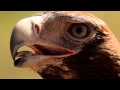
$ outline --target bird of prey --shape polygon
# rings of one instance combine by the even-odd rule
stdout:
[[[14,65],[17,67],[30,68],[34,70],[44,79],[107,79],[120,78],[120,45],[114,34],[111,31],[105,22],[93,15],[77,11],[46,11],[48,12],[39,13],[30,17],[20,20],[15,26],[13,30],[11,35],[10,44],[11,54],[14,61]],[[23,46],[26,46],[33,49],[35,51],[34,52],[27,50],[29,51],[18,51],[18,49]]]

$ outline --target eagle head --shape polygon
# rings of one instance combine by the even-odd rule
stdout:
[[[28,68],[29,67],[36,71],[42,78],[64,79],[83,78],[119,78],[119,73],[120,47],[119,43],[114,35],[106,24],[105,22],[98,18],[93,15],[76,11],[51,11],[47,12],[41,13],[35,15],[31,17],[25,18],[19,21],[15,26],[12,32],[10,43],[11,54],[14,61],[14,65],[17,67],[24,67]],[[22,46],[26,46],[32,49],[33,49],[34,53],[28,50],[18,51]]]

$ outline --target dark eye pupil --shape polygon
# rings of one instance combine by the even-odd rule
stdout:
[[[88,26],[84,24],[80,23],[81,24],[78,23],[74,23],[76,24],[72,24],[68,29],[68,32],[74,37],[79,39],[87,37],[90,33],[90,30]]]
[[[82,33],[82,28],[78,27],[76,30],[76,31],[78,34]]]

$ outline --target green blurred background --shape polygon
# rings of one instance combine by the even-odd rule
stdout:
[[[12,31],[13,28],[16,23],[20,20],[24,18],[29,17],[37,13],[42,12],[44,11],[0,11],[0,79],[40,79],[41,77],[34,71],[28,68],[18,68],[14,67],[13,62],[10,51],[10,38]],[[90,13],[98,17],[106,22],[118,39],[120,42],[120,11],[81,11],[84,12]]]

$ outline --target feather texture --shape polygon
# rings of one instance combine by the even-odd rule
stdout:
[[[113,78],[119,78],[120,68],[120,45],[117,39],[113,33],[111,31],[105,22],[98,18],[93,15],[76,11],[48,11],[50,12],[46,12],[38,14],[37,14],[29,18],[21,20],[21,21],[16,24],[12,34],[11,37],[11,53],[15,63],[15,66],[22,67],[29,67],[36,71],[37,73],[45,79],[49,78],[54,79],[97,79],[106,78],[104,79]],[[17,52],[17,50],[22,46],[28,46],[33,49],[36,53],[24,52],[26,51],[21,52]],[[14,59],[19,56],[20,58],[17,60]],[[22,34],[22,38],[20,37]]]

